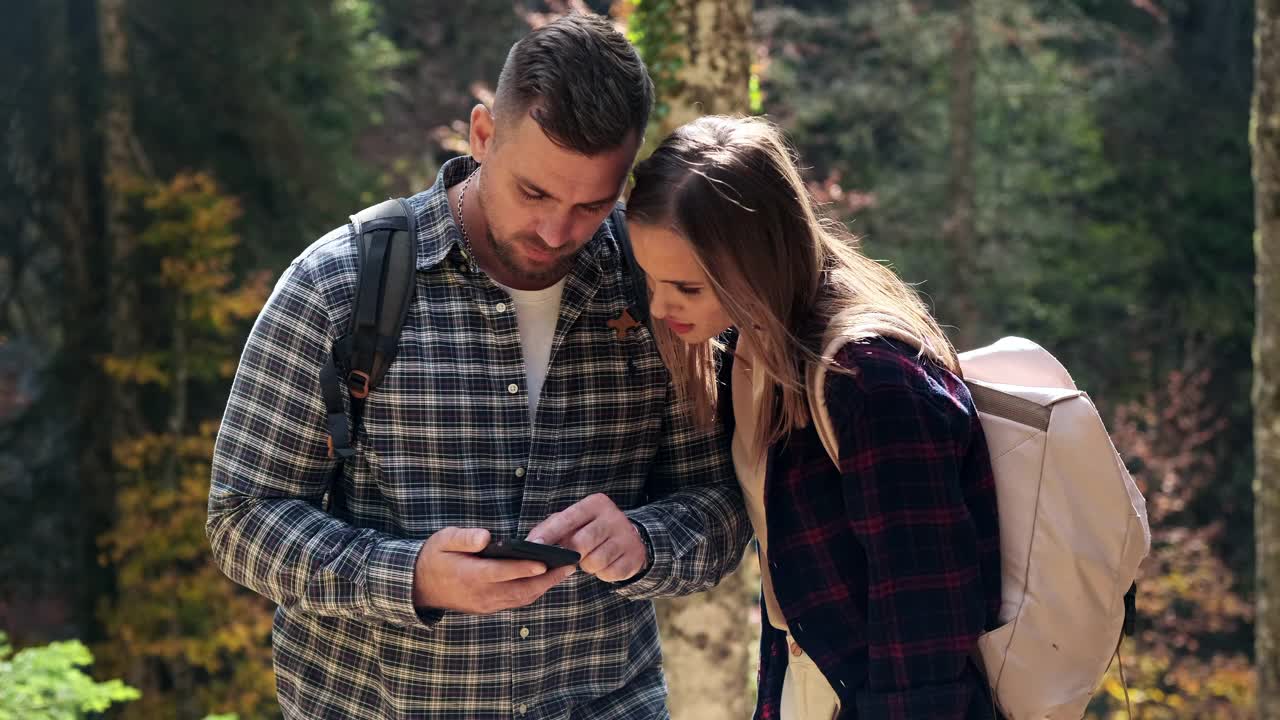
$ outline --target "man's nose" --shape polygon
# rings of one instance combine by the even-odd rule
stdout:
[[[572,240],[572,225],[570,217],[564,214],[556,213],[545,216],[539,225],[537,232],[542,241],[550,248],[557,249],[569,244]]]

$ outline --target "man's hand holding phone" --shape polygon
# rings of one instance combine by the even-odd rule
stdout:
[[[530,532],[526,541],[493,539],[486,529],[444,528],[429,538],[416,558],[413,600],[416,607],[452,610],[476,614],[487,614],[531,604],[575,571],[575,566],[607,582],[619,582],[632,578],[645,568],[649,552],[637,528],[607,495],[594,494],[543,520]]]
[[[490,533],[484,529],[443,528],[431,536],[422,547],[416,561],[413,594],[415,607],[452,610],[474,614],[487,614],[531,604],[575,571],[573,563],[550,570],[545,563],[532,560],[484,558],[478,555],[490,545]]]

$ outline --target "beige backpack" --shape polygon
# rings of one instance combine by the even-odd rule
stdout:
[[[1023,338],[1007,337],[990,346],[960,354],[961,366],[986,436],[996,483],[1002,559],[1002,602],[997,629],[980,636],[976,655],[1002,713],[1011,720],[1080,719],[1117,650],[1127,617],[1131,619],[1135,576],[1151,545],[1145,501],[1114,448],[1103,423],[1088,396],[1077,388],[1065,368],[1043,348]],[[810,372],[809,397],[819,434],[834,462],[838,448],[824,400],[825,366]],[[828,347],[824,359],[828,361],[845,341],[839,339]]]

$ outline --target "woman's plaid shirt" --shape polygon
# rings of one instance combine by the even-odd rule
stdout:
[[[618,247],[606,224],[579,254],[565,284],[560,317],[536,418],[530,418],[517,317],[509,296],[468,263],[447,205],[446,188],[469,175],[476,165],[466,157],[447,163],[433,187],[411,199],[418,221],[417,289],[394,362],[382,385],[366,401],[354,459],[337,474],[341,501],[324,511],[322,501],[338,466],[327,455],[325,411],[318,380],[321,365],[348,321],[357,273],[350,226],[336,229],[304,252],[283,275],[250,335],[235,379],[213,459],[207,531],[218,563],[232,579],[278,602],[273,641],[279,698],[290,718],[654,718],[666,715],[658,633],[650,598],[707,590],[737,566],[750,533],[723,434],[695,430],[680,411],[651,334],[641,326],[622,337],[607,323],[628,308]],[[654,561],[643,577],[615,586],[578,572],[531,606],[487,616],[417,612],[410,601],[415,559],[423,540],[444,526],[485,527],[496,536],[523,537],[540,520],[598,491],[606,494],[645,530]]]

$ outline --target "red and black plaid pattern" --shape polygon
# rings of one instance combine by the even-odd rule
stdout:
[[[971,659],[979,634],[995,627],[1000,601],[1000,565],[995,486],[984,436],[970,395],[960,379],[902,346],[882,339],[847,344],[836,360],[855,374],[827,373],[826,397],[839,444],[839,470],[832,463],[812,425],[770,450],[766,500],[771,569],[778,601],[793,635],[824,673],[842,701],[841,718],[902,720],[993,717],[988,690]],[[788,654],[785,637],[764,619],[757,719],[777,719]]]

